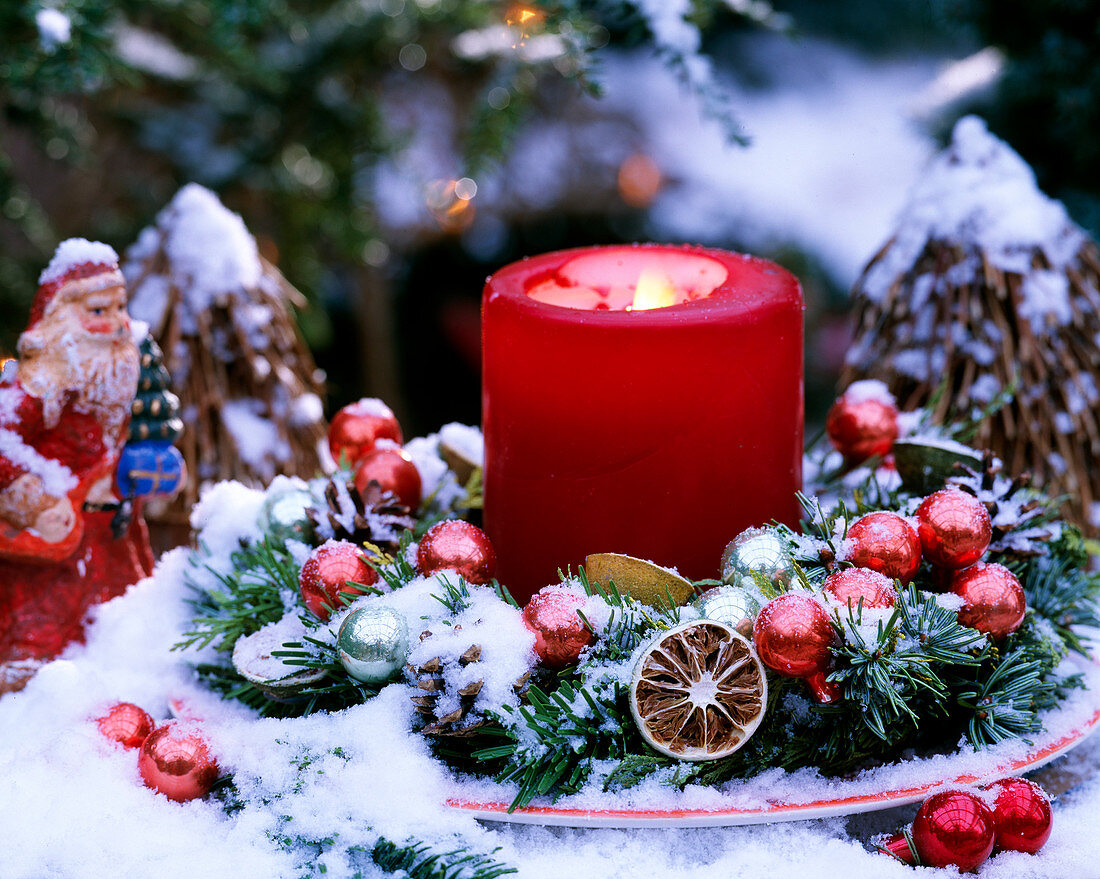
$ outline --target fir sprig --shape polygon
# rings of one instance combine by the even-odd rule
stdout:
[[[1033,560],[1020,579],[1029,608],[1050,623],[1063,643],[1069,648],[1083,655],[1088,655],[1087,641],[1080,631],[1085,628],[1100,628],[1100,578],[1074,565],[1070,559],[1059,559],[1046,555]]]
[[[956,691],[958,704],[971,713],[967,729],[968,739],[979,748],[1009,739],[1022,738],[1030,743],[1028,736],[1039,732],[1043,726],[1038,712],[1052,703],[1056,684],[1045,675],[1044,663],[1025,647],[1010,652],[994,665],[991,673],[982,680],[960,685]]]
[[[286,610],[282,596],[288,591],[296,594],[298,586],[298,565],[283,546],[264,540],[242,546],[231,558],[232,569],[226,574],[205,565],[206,570],[215,577],[222,589],[211,589],[198,585],[193,578],[188,578],[195,597],[190,601],[196,613],[191,630],[184,633],[183,638],[173,649],[185,649],[192,646],[204,647],[214,643],[217,651],[230,652],[238,639],[282,618]]]
[[[500,862],[493,857],[499,849],[494,849],[488,854],[472,851],[468,846],[460,844],[455,848],[440,852],[423,841],[411,840],[398,844],[381,836],[371,851],[371,860],[380,868],[389,873],[398,873],[411,879],[492,879],[517,872],[516,868]]]
[[[474,753],[474,759],[489,761],[507,757],[507,765],[497,776],[497,782],[519,782],[519,789],[509,808],[509,812],[527,805],[534,797],[553,792],[557,795],[573,792],[581,788],[594,769],[596,761],[622,758],[627,752],[625,730],[630,722],[625,706],[621,686],[616,682],[611,683],[606,693],[598,693],[595,688],[563,680],[555,692],[547,692],[532,684],[528,690],[529,706],[520,706],[516,711],[525,726],[526,731],[504,728],[499,733],[510,742]],[[505,725],[512,719],[501,717]],[[536,742],[530,743],[532,733]]]

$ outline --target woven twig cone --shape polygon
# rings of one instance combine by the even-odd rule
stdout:
[[[184,529],[203,485],[228,478],[253,486],[265,486],[277,473],[312,478],[321,470],[321,446],[326,434],[322,403],[323,379],[297,329],[291,307],[304,305],[303,298],[275,267],[258,255],[255,242],[238,216],[225,209],[214,194],[194,184],[184,187],[128,252],[125,267],[132,316],[147,322],[164,353],[174,392],[180,397],[184,431],[178,443],[190,473],[185,489],[170,503],[147,507],[147,520]]]
[[[866,267],[853,291],[857,335],[841,380],[843,386],[860,379],[875,378],[885,381],[904,409],[927,404],[941,385],[945,391],[935,407],[936,421],[979,413],[1001,392],[1017,384],[1013,400],[981,422],[975,445],[993,450],[1012,472],[1031,471],[1034,483],[1052,495],[1067,494],[1066,515],[1095,534],[1100,497],[1100,468],[1092,464],[1100,455],[1100,250],[1066,215],[1062,206],[1039,193],[1027,164],[972,117],[959,122],[952,145],[933,162],[925,179],[919,183],[896,233]]]

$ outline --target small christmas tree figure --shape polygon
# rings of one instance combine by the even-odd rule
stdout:
[[[175,443],[183,433],[183,424],[179,416],[179,398],[169,390],[170,376],[163,362],[163,353],[152,336],[147,335],[139,346],[140,359],[140,369],[137,394],[131,407],[130,442],[154,440]]]
[[[128,440],[120,455],[117,479],[121,500],[119,512],[112,523],[117,537],[126,532],[135,513],[140,527],[144,527],[144,517],[150,506],[153,511],[163,510],[185,480],[187,470],[182,455],[173,445],[181,436],[184,427],[179,416],[179,399],[169,390],[170,376],[163,364],[163,353],[150,335],[146,334],[139,346],[140,368],[136,395],[131,405],[131,417]],[[158,550],[170,548],[176,541],[169,535],[162,535],[155,525],[149,538]],[[152,547],[147,560],[147,568],[152,569]]]
[[[980,118],[968,117],[957,122],[950,147],[935,159],[916,187],[892,237],[868,265],[853,289],[857,334],[841,384],[867,378],[882,379],[906,409],[926,404],[943,388],[934,414],[941,423],[951,415],[984,415],[975,443],[994,451],[1014,473],[1028,470],[1050,495],[1067,494],[1067,517],[1095,531],[1100,527],[1100,470],[1092,464],[1100,454],[1100,251],[1059,204],[1038,190],[1033,172],[1011,148],[990,134]],[[1011,391],[1011,400],[996,407]]]
[[[265,485],[278,473],[309,478],[320,472],[327,429],[323,419],[322,377],[299,333],[290,307],[305,300],[261,254],[240,217],[227,210],[212,192],[191,183],[182,188],[128,252],[123,266],[131,291],[131,315],[146,322],[162,348],[173,391],[179,397],[185,430],[179,442],[191,480],[167,508],[148,507],[149,524],[175,530],[174,543],[186,541],[190,512],[205,484],[230,479],[253,485]],[[163,376],[153,369],[150,387],[137,398],[147,410],[134,416],[138,429],[170,431],[171,417],[163,422],[165,399],[156,386]]]

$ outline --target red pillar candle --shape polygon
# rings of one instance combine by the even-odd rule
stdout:
[[[485,525],[498,555],[498,577],[522,604],[541,587],[557,581],[557,569],[575,568],[592,552],[618,552],[649,559],[693,579],[715,577],[724,545],[744,528],[777,520],[793,524],[798,521],[803,427],[802,298],[798,281],[782,268],[761,259],[699,247],[644,245],[570,250],[546,254],[506,266],[488,279],[483,296],[483,426],[485,437]]]

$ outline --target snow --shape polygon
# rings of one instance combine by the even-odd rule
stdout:
[[[48,7],[37,10],[35,14],[35,23],[39,32],[39,38],[43,49],[47,52],[53,53],[57,48],[70,42],[72,23],[68,16],[59,9]]]
[[[890,406],[896,407],[896,400],[884,383],[878,380],[862,380],[851,383],[843,392],[843,398],[853,405],[871,400]]]
[[[371,845],[378,833],[399,842],[413,836],[448,851],[460,840],[519,868],[521,877],[600,876],[755,877],[800,872],[808,877],[909,877],[913,871],[869,851],[869,841],[876,833],[898,830],[912,818],[915,805],[871,815],[730,828],[598,830],[484,824],[441,805],[447,797],[481,791],[499,800],[512,790],[455,777],[430,757],[425,739],[409,732],[414,715],[405,684],[389,686],[373,701],[335,713],[286,720],[262,719],[235,702],[223,701],[198,683],[189,664],[211,659],[213,650],[173,651],[192,614],[188,580],[205,575],[181,549],[162,557],[153,576],[96,610],[85,645],[74,645],[37,675],[23,692],[0,698],[0,825],[17,844],[5,848],[3,876],[18,879],[52,875],[95,879],[125,875],[243,879],[298,876],[316,858],[330,876],[379,875],[339,844],[305,851],[281,844],[282,834]],[[532,664],[532,639],[515,610],[476,586],[458,627],[442,626],[435,578],[419,578],[395,593],[361,598],[353,607],[381,603],[405,615],[413,634],[430,627],[434,635],[413,645],[414,662],[436,655],[457,657],[472,643],[483,645],[483,662],[451,670],[451,685],[482,678],[494,701],[507,699],[513,682]],[[903,761],[851,779],[820,779],[813,771],[772,772],[750,782],[733,781],[719,791],[694,788],[678,794],[651,780],[623,797],[588,790],[561,805],[605,807],[613,803],[671,807],[756,806],[770,798],[798,805],[825,796],[856,795],[914,785],[924,773],[988,775],[996,762],[1015,758],[1026,746],[1013,741],[993,751],[931,758],[930,765]],[[142,786],[134,755],[101,737],[93,720],[116,701],[135,701],[163,723],[172,704],[197,719],[223,772],[232,773],[241,808],[228,814],[214,797],[178,804]],[[1100,840],[1091,832],[1100,803],[1100,783],[1091,780],[1056,805],[1054,835],[1040,856],[998,855],[981,868],[980,876],[1010,879],[1072,875],[1075,867],[1100,857]],[[212,568],[223,571],[241,539],[255,538],[264,492],[222,482],[207,491],[192,517]],[[1063,713],[1047,720],[1052,741],[1095,711],[1092,692],[1077,692]],[[1095,741],[1081,746],[1085,767],[1100,763],[1100,749]],[[589,598],[585,614],[597,621],[609,613]],[[797,699],[783,710],[805,710]]]
[[[68,467],[56,460],[45,457],[24,442],[20,434],[0,427],[0,456],[6,459],[26,473],[39,477],[45,492],[52,497],[59,498],[63,497],[78,484],[78,480]]]
[[[286,440],[281,436],[278,426],[264,414],[265,406],[262,401],[253,399],[240,399],[226,402],[219,411],[223,424],[231,435],[242,461],[258,473],[266,481],[275,476],[275,463],[290,460],[291,450]]]
[[[956,123],[950,147],[935,157],[911,192],[894,233],[892,244],[864,279],[862,290],[871,301],[881,301],[895,280],[910,270],[929,241],[958,241],[972,254],[980,251],[999,270],[1025,275],[1021,310],[1037,333],[1049,331],[1048,317],[1055,325],[1067,323],[1071,318],[1065,269],[1071,265],[1086,236],[1071,222],[1062,204],[1047,197],[1038,189],[1033,171],[1009,146],[989,133],[982,119],[970,115]],[[1050,263],[1050,270],[1032,270],[1032,255],[1040,251]],[[969,275],[978,270],[968,259],[961,268]],[[907,371],[916,378],[929,378],[913,369]]]
[[[145,321],[158,330],[162,324],[167,306],[167,282],[170,277],[185,297],[181,314],[182,331],[189,336],[197,331],[197,316],[228,296],[243,296],[246,289],[254,287],[261,282],[262,268],[256,244],[240,216],[225,208],[214,193],[197,184],[184,185],[158,216],[154,226],[143,231],[138,240],[127,252],[123,271],[131,285],[129,309],[132,316]],[[136,283],[143,264],[159,246],[163,247],[169,263],[166,276],[150,275],[140,284]]]
[[[118,266],[118,255],[109,245],[80,238],[71,238],[60,243],[47,267],[40,275],[38,281],[39,285],[45,285],[62,277],[72,268],[87,263],[104,265],[112,267]]]

